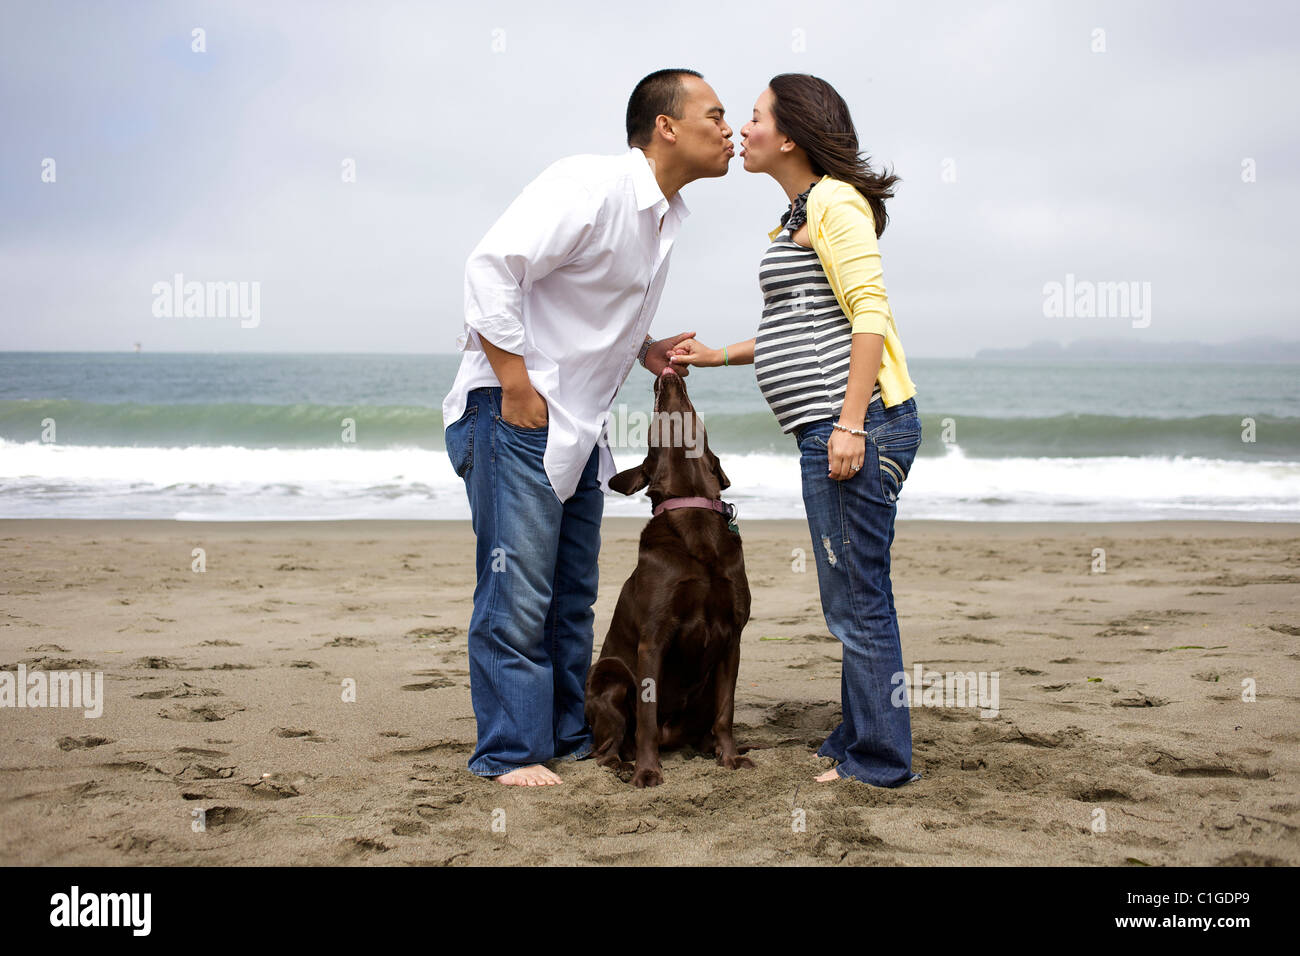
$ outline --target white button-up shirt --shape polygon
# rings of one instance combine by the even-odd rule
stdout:
[[[643,151],[635,147],[620,156],[582,155],[560,159],[530,183],[484,236],[467,261],[465,279],[465,327],[456,344],[464,354],[455,381],[442,406],[445,428],[463,416],[471,388],[500,385],[478,340],[479,334],[503,350],[523,356],[531,383],[548,405],[548,435],[543,464],[552,487],[561,502],[573,495],[594,446],[601,444],[599,478],[603,491],[616,469],[607,441],[600,441],[616,394],[636,360],[660,301],[674,237],[689,211],[679,194],[666,201]]]

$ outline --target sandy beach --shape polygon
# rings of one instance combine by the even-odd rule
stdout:
[[[47,865],[407,864],[1294,865],[1300,862],[1300,526],[1243,523],[1007,524],[900,522],[892,559],[905,662],[928,671],[998,673],[997,716],[982,716],[979,707],[920,706],[912,710],[917,783],[894,791],[811,780],[829,764],[812,753],[838,718],[839,648],[821,618],[813,561],[800,573],[795,550],[811,548],[803,521],[741,521],[754,612],[743,638],[736,731],[758,768],[731,772],[690,752],[665,755],[665,786],[641,792],[590,761],[556,764],[565,785],[524,791],[474,777],[464,768],[474,740],[465,642],[473,586],[471,529],[463,522],[213,523],[132,521],[0,520],[0,670],[103,672],[103,716],[66,708],[0,708],[0,863]],[[597,651],[622,582],[634,565],[641,519],[607,519],[603,533]],[[201,548],[206,571],[191,569]]]

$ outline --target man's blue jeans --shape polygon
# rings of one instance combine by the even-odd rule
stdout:
[[[477,724],[477,746],[468,764],[471,772],[487,777],[561,757],[578,760],[589,755],[593,742],[584,715],[585,678],[592,659],[603,495],[598,480],[598,450],[594,448],[575,493],[564,503],[556,496],[542,464],[549,429],[515,427],[501,418],[501,388],[473,388],[464,415],[445,430],[446,447],[454,469],[465,481],[476,539],[477,581],[468,638],[472,703]]]
[[[827,441],[833,430],[830,419],[805,424],[794,432],[800,449],[804,501],[815,554],[822,606],[828,629],[843,645],[841,691],[843,718],[817,753],[837,760],[837,774],[882,787],[895,787],[917,778],[911,771],[912,747],[909,708],[895,705],[893,692],[904,670],[890,575],[890,550],[894,537],[896,500],[922,438],[914,398],[888,408],[879,400],[870,403],[864,428],[868,432],[864,464],[856,474],[842,482],[828,477]]]

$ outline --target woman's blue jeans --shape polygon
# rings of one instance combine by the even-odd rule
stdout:
[[[464,415],[445,430],[446,447],[454,469],[465,481],[476,539],[477,582],[468,636],[471,695],[477,726],[477,746],[468,763],[471,772],[487,777],[561,757],[578,760],[591,754],[592,738],[584,716],[585,679],[592,658],[603,496],[598,479],[598,449],[594,449],[573,496],[561,503],[542,465],[549,429],[515,427],[501,418],[501,388],[473,388]]]
[[[836,759],[838,775],[883,787],[896,787],[917,778],[911,770],[912,744],[908,707],[893,705],[893,691],[904,670],[890,575],[890,549],[893,541],[897,499],[921,441],[921,426],[913,398],[886,409],[878,399],[868,407],[865,459],[860,471],[842,482],[828,477],[827,441],[833,429],[830,419],[805,424],[794,432],[800,449],[804,501],[815,554],[821,602],[828,629],[843,645],[841,686],[842,720],[819,749],[818,755]]]

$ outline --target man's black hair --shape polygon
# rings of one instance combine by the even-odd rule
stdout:
[[[702,78],[702,74],[693,70],[677,68],[660,70],[650,74],[639,81],[629,98],[626,117],[627,146],[643,147],[649,145],[655,126],[656,117],[662,114],[677,119],[681,117],[684,95],[682,76],[687,75]]]

